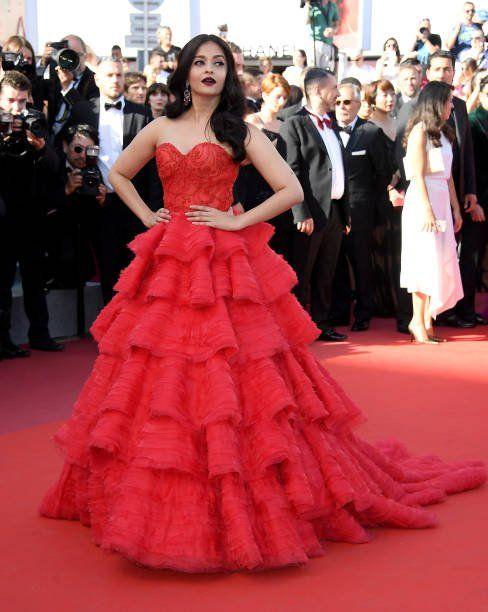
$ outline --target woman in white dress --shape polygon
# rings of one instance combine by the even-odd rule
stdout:
[[[412,293],[413,307],[413,317],[409,326],[412,338],[421,343],[435,344],[443,341],[434,335],[432,321],[440,313],[454,306],[463,295],[454,234],[461,228],[462,222],[459,204],[451,174],[453,132],[446,123],[452,110],[452,92],[449,85],[439,82],[431,82],[426,85],[419,97],[418,103],[405,132],[407,151],[405,159],[405,169],[407,177],[411,181],[405,197],[402,219],[402,252],[400,285]]]

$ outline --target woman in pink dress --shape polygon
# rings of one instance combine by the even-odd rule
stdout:
[[[412,336],[418,343],[437,344],[443,340],[434,335],[432,321],[439,314],[452,307],[463,297],[463,293],[454,234],[461,228],[462,222],[460,208],[451,173],[453,131],[446,123],[452,111],[452,92],[450,86],[441,82],[430,82],[422,91],[405,133],[406,148],[405,167],[407,178],[411,181],[406,194],[402,216],[402,244],[400,285],[412,293],[413,317],[409,325]]]
[[[323,554],[325,540],[361,543],[371,539],[366,528],[381,525],[424,529],[436,525],[436,517],[422,506],[442,500],[446,495],[478,486],[487,478],[483,464],[473,461],[446,464],[434,456],[412,458],[400,444],[371,445],[356,436],[351,428],[363,419],[360,412],[307,349],[320,332],[290,291],[297,279],[290,266],[266,245],[273,231],[266,221],[299,202],[303,194],[297,179],[266,136],[243,121],[244,101],[228,45],[218,37],[200,34],[182,49],[170,86],[176,101],[168,106],[166,118],[156,119],[136,137],[114,166],[109,179],[122,198],[149,229],[130,244],[136,257],[119,279],[116,296],[99,315],[91,330],[99,345],[99,356],[78,400],[73,415],[55,436],[66,458],[60,478],[44,498],[40,511],[44,516],[78,520],[92,528],[94,542],[106,551],[115,551],[140,564],[189,572],[253,570],[306,563],[310,557]],[[239,215],[231,214],[232,189],[240,163],[247,157],[276,193],[254,208]],[[164,186],[165,207],[154,214],[139,197],[130,180],[154,154]]]

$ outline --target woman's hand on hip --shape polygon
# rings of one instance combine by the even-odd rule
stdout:
[[[228,231],[234,231],[243,229],[244,225],[243,223],[242,214],[232,215],[227,211],[222,211],[212,207],[201,205],[190,205],[190,210],[184,213],[188,220],[195,225],[202,225]]]
[[[170,211],[165,208],[159,208],[156,212],[150,211],[145,218],[141,219],[146,228],[150,228],[159,223],[169,223],[170,219]]]

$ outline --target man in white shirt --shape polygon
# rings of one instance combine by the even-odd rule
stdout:
[[[347,337],[331,329],[329,322],[332,285],[346,220],[345,176],[343,158],[343,149],[334,129],[334,118],[332,113],[338,93],[335,76],[330,72],[320,68],[311,68],[306,74],[304,84],[307,105],[284,122],[281,132],[284,144],[284,156],[300,181],[304,191],[304,201],[292,208],[296,230],[290,263],[297,274],[299,283],[295,291],[298,299],[304,307],[310,307],[311,316],[322,332],[320,339],[324,341],[341,341]]]
[[[343,248],[334,282],[334,296],[332,310],[332,319],[349,321],[351,309],[351,290],[348,260],[353,271],[355,288],[354,320],[351,331],[367,331],[374,312],[374,278],[372,265],[373,232],[375,227],[378,207],[386,201],[388,185],[394,172],[394,167],[385,134],[378,126],[357,116],[361,105],[361,92],[357,86],[350,84],[340,84],[336,105],[337,130],[344,146],[347,171],[346,180],[348,196],[348,210],[350,222],[350,229],[343,241]]]

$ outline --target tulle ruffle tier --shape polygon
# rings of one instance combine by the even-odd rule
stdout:
[[[363,416],[305,347],[320,333],[289,291],[296,280],[292,269],[266,245],[273,230],[265,223],[235,233],[194,226],[177,214],[170,224],[153,227],[130,244],[136,257],[122,275],[117,287],[119,292],[91,328],[101,351],[70,419],[54,437],[67,458],[60,479],[47,494],[40,509],[44,516],[79,520],[92,528],[94,543],[146,566],[192,572],[260,569],[305,563],[310,557],[322,554],[325,540],[361,543],[371,539],[366,528],[378,525],[419,528],[436,525],[435,516],[421,506],[441,501],[446,495],[475,487],[485,481],[485,469],[479,461],[448,464],[433,456],[412,457],[395,441],[373,447],[355,436],[351,429]]]

